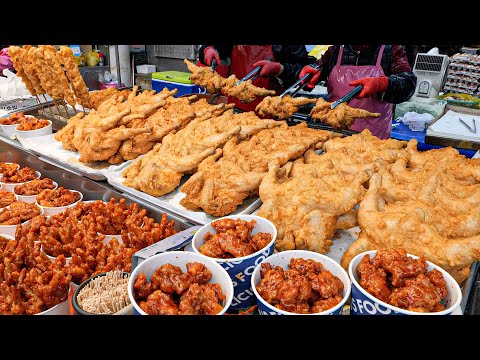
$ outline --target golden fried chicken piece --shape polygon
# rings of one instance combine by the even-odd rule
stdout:
[[[90,99],[90,95],[88,89],[78,68],[78,64],[71,48],[66,46],[61,46],[57,54],[58,61],[64,66],[66,73],[67,77],[71,84],[76,97],[79,101],[80,104],[87,108],[91,108]]]
[[[157,145],[148,153],[144,157],[137,159],[124,170],[123,175],[126,179],[123,184],[154,196],[161,196],[174,190],[179,184],[184,173],[195,173],[201,161],[214,154],[217,159],[221,154],[221,147],[232,137],[246,138],[261,130],[282,125],[274,120],[261,120],[252,112],[234,114],[230,110],[217,117],[213,117],[211,111],[200,118],[196,118],[182,129],[175,133],[169,134],[163,138],[162,143]]]
[[[97,109],[98,111],[98,107],[105,101],[113,96],[117,96],[122,95],[126,97],[131,93],[131,90],[127,89],[123,90],[119,90],[116,88],[110,87],[108,88],[96,91],[89,92],[90,102],[90,108],[93,109]]]
[[[46,45],[44,48],[44,55],[47,65],[49,66],[50,72],[53,77],[56,87],[60,89],[63,95],[62,99],[64,99],[73,107],[75,107],[76,103],[74,96],[74,92],[71,90],[70,85],[62,67],[57,57],[56,51],[54,47],[50,45]]]
[[[15,163],[12,163],[0,162],[0,179],[2,175],[11,176],[18,170],[19,165]]]
[[[222,86],[222,81],[225,79],[215,72],[212,72],[210,67],[201,67],[197,66],[191,62],[184,58],[184,63],[186,64],[188,69],[192,74],[189,79],[195,84],[199,86],[205,87],[208,93],[213,94],[217,93],[221,90]]]
[[[41,81],[42,86],[47,92],[54,100],[63,100],[65,97],[65,88],[63,87],[64,83],[60,83],[56,73],[54,69],[49,64],[47,60],[48,52],[44,46],[40,46],[36,48],[32,47],[33,56],[37,57],[36,58],[36,63],[37,73]]]
[[[36,49],[30,45],[25,45],[21,48],[25,51],[22,54],[24,68],[27,75],[31,80],[37,94],[38,95],[46,93],[46,90],[42,84],[42,82],[39,73],[41,69],[37,67],[37,59],[34,53]]]
[[[477,261],[480,257],[480,234],[475,233],[475,227],[478,227],[478,215],[471,213],[471,220],[459,226],[454,224],[455,219],[450,220],[440,208],[436,209],[430,205],[415,200],[390,204],[386,204],[380,193],[382,182],[382,176],[377,173],[372,175],[368,190],[358,210],[358,220],[362,231],[357,241],[353,243],[343,256],[341,264],[345,269],[353,257],[363,251],[378,249],[401,248],[407,252],[424,257],[447,271],[460,283],[468,277],[470,267],[473,261]]]
[[[232,75],[222,81],[222,92],[229,96],[237,98],[240,102],[244,103],[248,103],[254,101],[258,97],[267,96],[271,96],[275,95],[275,91],[262,88],[253,85],[251,80],[247,80],[238,85],[236,83],[240,80],[235,77],[235,75]]]
[[[63,187],[59,187],[59,188],[55,190],[51,189],[46,189],[41,191],[36,197],[37,201],[41,206],[50,207],[58,207],[70,205],[80,200],[80,193],[75,191],[71,191]]]
[[[77,125],[81,122],[85,115],[83,112],[79,112],[74,116],[67,120],[67,124],[63,128],[56,132],[54,136],[56,140],[62,142],[63,147],[67,150],[76,151],[76,147],[72,142],[75,131]]]
[[[332,103],[326,101],[322,98],[319,98],[315,106],[311,111],[311,116],[314,121],[320,121],[327,125],[329,125],[334,128],[343,129],[349,128],[354,122],[356,118],[380,117],[381,113],[373,113],[363,109],[353,108],[344,103],[342,103],[332,110],[330,107]]]
[[[296,112],[300,106],[312,103],[316,103],[317,99],[311,99],[303,97],[293,98],[289,95],[286,95],[283,97],[276,96],[274,97],[267,96],[256,106],[255,111],[258,115],[264,118],[270,118],[274,119],[285,120],[289,118]]]
[[[331,132],[309,129],[305,123],[289,128],[285,123],[281,123],[277,128],[263,130],[246,141],[239,142],[237,138],[231,138],[223,148],[223,156],[217,160],[215,156],[206,158],[198,167],[198,171],[182,186],[181,191],[186,193],[186,197],[179,202],[188,209],[195,210],[201,208],[208,213],[215,216],[223,216],[232,212],[249,196],[258,196],[258,188],[263,178],[268,171],[268,164],[274,160],[280,165],[300,156],[311,146],[321,146],[322,142],[337,135]]]
[[[336,228],[337,217],[350,211],[362,199],[365,192],[363,184],[367,182],[369,175],[365,172],[359,172],[354,175],[347,175],[327,161],[320,167],[318,163],[310,164],[305,164],[302,158],[292,163],[288,162],[283,168],[270,162],[268,174],[263,178],[259,188],[260,197],[263,203],[259,210],[258,215],[267,218],[275,224],[278,232],[275,246],[277,250],[305,249],[322,253],[327,252],[333,243],[331,240]]]
[[[27,89],[30,93],[34,96],[38,94],[37,89],[38,84],[35,83],[33,77],[28,73],[27,66],[24,59],[25,57],[25,50],[17,46],[9,46],[8,53],[11,59],[17,74],[21,78]]]
[[[24,167],[14,171],[7,173],[3,174],[2,182],[9,183],[22,183],[33,180],[37,178],[37,174],[35,170],[31,168],[27,167]]]

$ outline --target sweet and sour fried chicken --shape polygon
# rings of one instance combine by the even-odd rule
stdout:
[[[36,179],[17,186],[14,189],[14,193],[18,195],[28,196],[37,195],[44,190],[51,190],[55,189],[56,185],[54,183],[52,179],[46,178],[40,179]]]
[[[161,266],[155,270],[151,277],[150,282],[148,282],[145,274],[141,272],[135,281],[133,286],[135,299],[138,301],[141,309],[150,315],[211,315],[218,314],[223,308],[221,302],[225,300],[221,285],[216,283],[212,284],[208,283],[212,277],[211,271],[203,264],[196,262],[186,263],[187,273],[183,272],[181,268],[168,263]]]
[[[304,313],[302,314],[321,312],[329,309],[341,302],[344,286],[341,280],[329,271],[324,269],[322,264],[311,259],[295,258],[291,258],[287,271],[279,266],[273,267],[268,263],[262,263],[260,271],[261,275],[261,281],[256,288],[261,297],[270,304],[282,310],[295,313]]]
[[[13,172],[5,173],[1,181],[7,183],[23,183],[32,180],[36,179],[38,177],[36,171],[33,169],[28,167],[24,167],[20,169]]]
[[[360,285],[369,293],[383,301],[397,307],[411,311],[422,312],[437,312],[446,309],[441,303],[448,293],[446,283],[441,272],[435,269],[427,272],[427,264],[424,257],[416,259],[409,257],[405,251],[400,249],[390,249],[388,250],[378,250],[375,256],[371,260],[369,255],[365,255],[357,267]]]
[[[14,193],[7,191],[0,190],[0,208],[3,208],[8,206],[12,203],[18,200],[16,198],[14,194]]]
[[[212,222],[212,226],[218,232],[213,234],[209,232],[204,236],[204,243],[200,248],[200,252],[206,256],[218,258],[231,258],[247,256],[260,250],[269,244],[273,236],[269,233],[264,233],[260,232],[252,236],[251,234],[257,221],[253,220],[249,222],[239,219],[222,219]]]

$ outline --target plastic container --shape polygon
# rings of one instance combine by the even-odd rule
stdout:
[[[206,91],[205,89],[192,83],[190,79],[191,73],[187,72],[171,71],[166,71],[162,72],[156,72],[152,73],[152,89],[158,92],[162,91],[165,86],[170,90],[177,88],[178,90],[177,94],[173,96],[178,97],[186,94],[205,93]]]
[[[73,207],[79,203],[83,199],[83,195],[81,192],[74,190],[69,190],[72,192],[76,192],[80,194],[80,199],[77,201],[69,205],[57,207],[49,207],[40,205],[36,200],[37,205],[43,209],[46,216],[50,216],[55,215],[64,211],[68,208]]]
[[[378,299],[370,294],[359,285],[359,277],[356,270],[358,265],[365,255],[370,255],[370,259],[376,254],[376,250],[360,253],[352,259],[348,268],[348,272],[352,285],[352,295],[350,311],[350,315],[450,315],[459,307],[462,300],[462,293],[458,284],[451,275],[437,265],[427,261],[428,266],[427,271],[435,269],[439,270],[442,274],[446,282],[448,293],[446,297],[441,303],[447,308],[443,311],[437,312],[425,313],[405,310],[386,303]],[[406,254],[411,257],[417,259],[418,256]]]
[[[211,259],[205,256],[190,252],[176,251],[172,251],[170,252],[166,252],[155,255],[141,262],[134,270],[131,274],[128,285],[128,294],[136,315],[147,315],[138,305],[134,298],[133,291],[133,286],[137,278],[140,273],[145,273],[147,277],[147,281],[150,281],[150,277],[156,270],[160,266],[168,263],[181,268],[183,272],[187,272],[186,263],[191,262],[198,262],[204,264],[212,273],[212,278],[208,283],[219,283],[222,287],[223,292],[226,297],[223,310],[216,315],[223,315],[229,307],[233,298],[233,284],[227,272],[217,263]]]
[[[68,315],[70,314],[69,309],[69,301],[68,299],[51,308],[35,315]]]
[[[14,191],[16,198],[17,196],[18,201],[19,201],[31,204],[36,202],[36,195],[19,195],[15,193],[15,188]],[[57,184],[54,180],[53,183],[55,186],[54,190],[58,188],[58,182]]]
[[[275,225],[267,219],[253,215],[233,215],[220,218],[216,220],[225,219],[239,219],[247,221],[255,220],[256,223],[251,235],[254,235],[259,232],[264,232],[272,234],[272,239],[268,245],[262,249],[250,255],[242,257],[229,259],[209,258],[215,261],[223,267],[229,275],[233,283],[234,289],[234,295],[230,309],[234,311],[244,311],[256,305],[256,299],[251,287],[251,278],[255,267],[266,258],[273,254],[277,231]],[[204,238],[207,232],[216,233],[216,231],[213,227],[210,222],[199,229],[195,234],[192,241],[192,247],[195,253],[207,257],[200,252],[200,248],[204,243]]]
[[[416,101],[409,101],[401,103],[397,105],[396,104],[394,118],[402,117],[408,112],[415,112],[419,114],[428,113],[432,115],[436,121],[438,119],[445,113],[445,107],[448,101],[436,99],[431,99],[431,103]]]
[[[28,138],[47,135],[53,134],[52,127],[52,122],[51,120],[47,120],[50,124],[42,128],[34,130],[18,130],[17,128],[19,125],[15,128],[16,133],[18,138]]]
[[[27,182],[17,183],[7,183],[0,181],[0,185],[1,185],[0,189],[7,191],[14,192],[14,188],[18,185],[20,185],[25,183]],[[39,171],[35,171],[36,175],[37,175],[36,179],[40,178],[41,177],[41,173]],[[31,181],[30,179],[29,181]]]
[[[72,297],[72,305],[74,310],[74,314],[77,315],[96,315],[98,314],[91,313],[84,310],[83,309],[79,304],[77,300],[78,295],[81,290],[93,280],[99,277],[105,276],[108,273],[104,272],[93,276],[89,278],[83,282],[78,286],[76,288]],[[129,306],[132,304],[129,304],[116,313],[114,314],[121,313],[128,313],[129,310],[133,313],[131,310],[133,310],[133,306]],[[122,274],[130,274],[127,272],[123,271]],[[115,315],[113,314],[101,314],[104,315]]]
[[[340,315],[344,305],[350,296],[351,290],[351,284],[347,273],[337,262],[326,256],[315,252],[303,250],[290,250],[277,253],[267,258],[257,265],[252,275],[251,282],[252,289],[256,297],[258,304],[258,310],[260,315]],[[288,271],[288,265],[292,258],[312,259],[315,261],[322,263],[325,269],[329,271],[340,279],[344,285],[342,301],[333,308],[318,313],[304,314],[300,314],[289,312],[279,309],[265,301],[259,294],[256,289],[256,287],[261,281],[260,269],[262,263],[269,263],[274,266],[279,266]]]

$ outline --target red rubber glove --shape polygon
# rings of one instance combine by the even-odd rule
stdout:
[[[216,61],[216,65],[219,65],[220,63],[220,59],[219,55],[217,51],[213,46],[210,46],[204,49],[204,61],[205,65],[210,66],[211,66],[212,60],[215,59]]]
[[[308,82],[304,87],[304,89],[308,91],[312,91],[314,89],[320,78],[321,72],[320,70],[316,69],[309,65],[305,65],[300,72],[299,77],[299,79],[306,75],[307,74],[313,74],[313,75]],[[306,80],[305,80],[301,82],[301,84],[305,83]]]
[[[253,64],[254,67],[261,66],[260,75],[262,77],[272,77],[280,74],[283,70],[283,66],[278,62],[274,62],[266,60],[262,60]]]
[[[355,80],[349,83],[350,86],[354,86],[363,85],[363,90],[355,97],[360,98],[370,97],[378,93],[386,91],[389,83],[388,77],[384,76],[379,77],[368,77]]]

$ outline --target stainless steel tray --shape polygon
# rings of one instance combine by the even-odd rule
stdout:
[[[0,162],[14,162],[24,166],[28,166],[40,172],[43,178],[47,177],[58,183],[59,185],[69,189],[80,191],[83,195],[83,200],[99,200],[108,201],[112,198],[119,199],[124,198],[128,204],[133,203],[138,203],[141,207],[145,208],[149,211],[149,215],[157,221],[161,220],[162,213],[165,213],[169,219],[175,221],[175,230],[180,231],[190,228],[193,225],[181,217],[166,211],[161,211],[157,207],[143,201],[117,191],[104,184],[90,180],[80,175],[63,169],[55,165],[50,164],[35,155],[13,146],[3,141],[0,141]]]
[[[137,199],[140,199],[173,213],[178,215],[195,224],[203,225],[219,218],[210,215],[202,211],[194,211],[188,210],[178,203],[185,195],[179,189],[190,176],[184,176],[181,183],[175,191],[160,197],[155,197],[145,193],[126,186],[122,183],[124,178],[121,175],[126,165],[121,170],[110,172],[106,174],[108,183],[113,187]],[[249,214],[258,208],[261,203],[260,199],[258,198],[247,198],[242,205],[237,208],[237,210],[229,215],[245,214]]]

